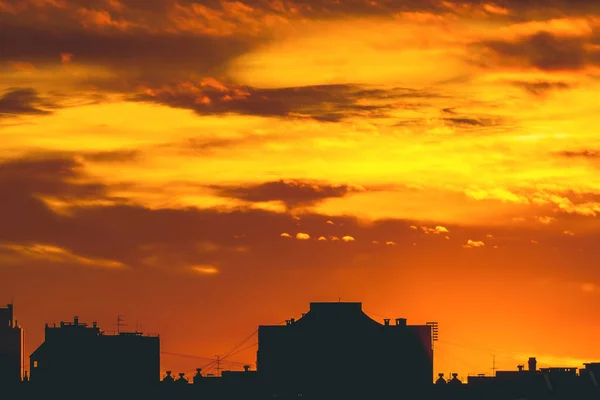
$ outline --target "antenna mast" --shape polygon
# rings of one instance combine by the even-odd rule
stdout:
[[[497,368],[496,369],[495,354],[493,357],[492,375],[495,376],[495,372]]]
[[[431,333],[432,347],[433,350],[434,346],[434,342],[438,341],[439,335],[439,330],[438,326],[439,326],[438,322],[427,322],[426,325],[431,327]]]
[[[216,371],[217,369],[217,376],[220,376],[220,362],[221,360],[219,355],[216,355],[217,359],[217,366]]]
[[[127,325],[122,323],[124,322],[123,315],[118,315],[117,318],[117,325],[116,323],[117,329],[117,334],[121,333],[120,332],[120,328],[123,326],[125,326]]]

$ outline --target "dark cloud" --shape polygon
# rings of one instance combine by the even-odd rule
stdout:
[[[10,88],[5,91],[0,98],[0,118],[5,117],[11,117],[16,115],[31,114],[42,115],[51,113],[52,111],[45,109],[49,107],[55,107],[53,104],[41,98],[36,90],[31,88]]]
[[[579,151],[565,151],[558,153],[560,156],[570,158],[576,158],[600,160],[600,151],[596,150],[581,150]]]
[[[87,31],[79,29],[67,30],[49,30],[42,27],[27,27],[15,25],[5,21],[3,25],[4,34],[0,36],[0,44],[4,58],[28,62],[35,64],[61,64],[60,53],[73,53],[71,61],[73,64],[102,66],[118,73],[119,78],[90,78],[81,83],[104,89],[125,90],[137,87],[137,80],[156,82],[164,82],[166,76],[187,79],[196,74],[202,76],[219,72],[227,61],[247,51],[252,45],[245,39],[237,37],[230,38],[177,34],[126,34],[122,33],[109,35],[94,31]]]
[[[106,188],[101,183],[86,182],[82,164],[73,159],[36,156],[30,158],[6,161],[0,164],[0,192],[3,197],[44,195],[64,199],[94,199],[106,197]]]
[[[451,124],[459,125],[480,126],[486,125],[486,124],[479,120],[470,118],[444,118],[444,121]]]
[[[493,55],[497,64],[504,65],[510,65],[527,66],[549,71],[570,70],[580,70],[588,65],[600,62],[599,51],[586,49],[586,42],[590,39],[580,38],[572,38],[558,37],[546,32],[540,32],[516,41],[488,41],[478,44]]]
[[[309,117],[321,121],[336,121],[353,116],[384,117],[389,110],[402,107],[409,99],[443,97],[433,92],[396,88],[387,90],[377,89],[366,89],[356,85],[325,85],[268,89],[255,88],[247,86],[230,85],[211,79],[205,79],[197,83],[188,81],[155,88],[149,87],[142,93],[131,95],[128,100],[135,101],[152,102],[173,107],[191,109],[200,115],[211,114],[234,113],[253,115]]]
[[[550,91],[559,90],[564,90],[569,89],[573,86],[564,82],[556,82],[540,81],[535,82],[514,82],[513,84],[524,89],[530,93],[539,96],[543,95]]]
[[[125,162],[135,161],[139,159],[140,156],[140,152],[136,150],[117,150],[113,151],[95,152],[87,153],[83,153],[82,156],[85,160],[93,162],[102,163]]]
[[[441,119],[447,124],[454,125],[461,127],[475,127],[494,126],[501,125],[506,118],[504,117],[484,116],[480,116],[462,115],[456,108],[452,107],[448,107],[441,110],[442,114],[447,116]]]
[[[313,182],[298,180],[282,180],[278,181],[262,183],[262,184],[247,186],[212,186],[220,196],[230,197],[250,202],[282,201],[290,209],[302,206],[312,206],[319,202],[329,198],[344,197],[350,193],[365,190],[359,187],[347,185],[330,185],[319,182]]]

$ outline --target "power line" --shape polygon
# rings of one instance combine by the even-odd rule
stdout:
[[[225,363],[242,365],[246,365],[248,363],[244,363],[236,361],[224,360],[222,357],[216,356],[218,358],[212,358],[206,357],[187,354],[168,352],[161,351],[160,353],[162,354],[176,356],[180,357],[198,359],[207,360],[211,361],[211,363],[215,362],[216,363],[218,359],[221,363]],[[252,346],[248,346],[248,347],[239,351],[234,354],[236,354],[243,351],[244,350],[251,347]]]
[[[224,355],[223,354],[222,358],[225,358],[229,356],[230,355],[242,345],[256,334],[258,333],[258,329],[251,334],[242,341],[235,346]]]
[[[258,343],[254,343],[246,347],[231,354],[229,355],[232,356],[233,356],[249,349],[254,347],[258,345]]]

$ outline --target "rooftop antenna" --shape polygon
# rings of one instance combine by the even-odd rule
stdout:
[[[217,359],[217,366],[216,368],[217,372],[217,376],[221,375],[220,374],[220,369],[221,371],[220,364],[221,360],[219,355],[216,355]]]
[[[124,320],[122,317],[124,316],[122,315],[118,315],[117,318],[117,324],[116,322],[117,330],[117,335],[118,333],[119,335],[121,326],[126,326],[126,324],[123,324]]]
[[[495,371],[497,370],[496,365],[495,358],[495,354],[493,357],[492,375],[495,376]]]
[[[432,351],[435,347],[435,342],[437,342],[439,338],[439,326],[438,322],[427,322],[426,325],[431,327],[431,329]]]

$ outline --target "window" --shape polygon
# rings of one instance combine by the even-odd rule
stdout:
[[[36,359],[33,363],[33,367],[36,368],[38,367],[38,362]]]

